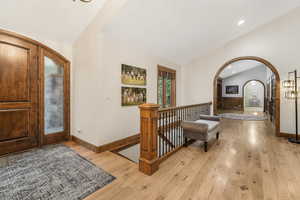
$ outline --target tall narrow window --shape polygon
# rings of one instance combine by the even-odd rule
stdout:
[[[158,66],[158,104],[162,107],[172,107],[176,106],[176,72],[175,70],[160,66]]]

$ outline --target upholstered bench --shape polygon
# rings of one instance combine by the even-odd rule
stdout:
[[[204,149],[206,153],[207,151],[208,141],[215,136],[217,140],[221,131],[220,124],[220,118],[216,116],[202,115],[200,115],[199,120],[193,121],[183,121],[182,123],[183,133],[183,137],[184,135],[186,143],[188,138],[198,140],[200,140],[204,142]]]

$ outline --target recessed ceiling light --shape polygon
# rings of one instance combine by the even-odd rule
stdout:
[[[239,20],[237,24],[238,26],[242,26],[245,22],[245,20]]]

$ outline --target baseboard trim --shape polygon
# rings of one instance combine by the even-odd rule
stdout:
[[[92,152],[96,152],[98,151],[98,147],[95,145],[89,143],[73,135],[71,136],[71,140],[80,145],[88,149],[94,151]]]
[[[279,137],[293,138],[295,138],[296,135],[294,134],[288,133],[280,132]]]
[[[140,134],[138,134],[118,140],[110,143],[99,146],[94,145],[87,142],[74,136],[70,137],[72,138],[71,140],[97,153],[99,153],[107,151],[119,151],[134,145],[138,144],[140,141]]]
[[[98,152],[111,151],[119,151],[121,150],[129,147],[139,143],[140,141],[140,134],[137,134],[132,136],[124,138],[120,140],[115,141],[111,143],[106,144],[98,147]]]

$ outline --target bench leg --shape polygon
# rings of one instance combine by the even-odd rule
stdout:
[[[217,132],[216,137],[217,141],[219,138],[219,132]]]
[[[204,143],[204,151],[207,152],[208,146],[208,142],[206,140]]]
[[[185,136],[184,141],[185,141],[183,146],[186,147],[188,146],[188,140]]]

